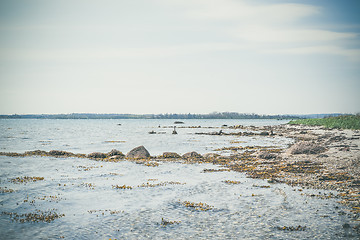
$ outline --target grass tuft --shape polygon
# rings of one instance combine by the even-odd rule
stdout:
[[[289,122],[289,124],[294,125],[298,125],[319,126],[323,126],[330,129],[336,128],[343,129],[360,129],[360,115],[347,115],[343,116],[314,119],[303,119],[293,120]]]

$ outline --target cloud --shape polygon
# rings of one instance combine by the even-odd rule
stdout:
[[[206,20],[244,20],[253,22],[258,20],[263,21],[279,22],[280,21],[293,21],[319,12],[319,8],[315,6],[302,4],[267,4],[269,5],[250,4],[246,1],[222,0],[195,0],[189,1],[177,0],[169,1],[161,0],[160,2],[183,8],[187,17]]]
[[[270,50],[267,51],[268,53],[285,54],[305,55],[314,54],[325,54],[342,56],[354,61],[360,61],[360,49],[347,49],[336,46],[328,45],[321,45],[319,46],[302,47],[296,48],[286,48],[282,49]]]
[[[218,0],[197,0],[189,1],[175,0],[166,2],[183,8],[183,13],[185,17],[209,23],[218,22],[228,23],[220,34],[227,34],[231,41],[241,44],[244,48],[264,53],[299,54],[329,54],[345,56],[352,60],[358,59],[360,49],[349,49],[348,45],[349,41],[359,41],[359,34],[352,32],[340,32],[327,29],[306,24],[306,21],[313,17],[319,17],[322,13],[322,8],[313,5],[305,4],[274,4],[268,3],[256,4],[252,1]]]
[[[137,58],[135,59],[144,58],[164,58],[177,56],[192,55],[200,54],[205,52],[228,51],[245,49],[244,47],[238,44],[224,43],[204,43],[200,44],[175,45],[169,46],[149,47],[127,48],[120,48],[116,47],[110,48],[99,48],[67,49],[51,49],[47,50],[39,49],[0,49],[1,56],[0,59],[11,60],[79,60],[93,60],[100,59],[123,58]]]
[[[303,29],[299,28],[295,29],[281,28],[273,28],[270,26],[245,26],[235,31],[234,30],[234,35],[241,39],[253,42],[269,42],[284,43],[319,42],[324,42],[342,40],[356,38],[358,35],[354,33],[338,32],[330,31],[326,30],[310,29]]]

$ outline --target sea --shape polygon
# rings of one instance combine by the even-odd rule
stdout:
[[[17,157],[0,156],[0,239],[345,239],[359,239],[359,235],[353,230],[350,209],[340,204],[335,191],[308,189],[276,183],[270,183],[265,180],[248,178],[244,173],[228,171],[206,171],[210,170],[222,170],[221,166],[206,163],[188,164],[173,162],[160,162],[158,166],[140,164],[131,161],[109,162],[97,161],[85,158],[68,158],[41,156]],[[235,125],[252,126],[272,126],[287,123],[287,120],[197,119],[183,119],[181,124],[175,124],[173,119],[0,119],[0,152],[14,152],[21,153],[34,150],[61,150],[75,153],[110,152],[113,148],[125,153],[138,146],[144,146],[152,156],[158,156],[165,152],[175,152],[181,155],[187,152],[195,151],[201,154],[210,153],[219,153],[223,155],[231,155],[232,151],[218,150],[225,147],[266,146],[286,147],[294,141],[285,137],[220,135],[216,134],[220,131],[227,133],[234,133],[245,130],[228,128]],[[178,134],[171,134],[175,130]]]

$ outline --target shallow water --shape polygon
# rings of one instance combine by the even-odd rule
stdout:
[[[7,214],[0,215],[0,233],[2,239],[182,239],[358,239],[352,229],[342,227],[346,223],[351,223],[345,207],[337,203],[337,198],[323,199],[309,195],[329,194],[334,192],[295,188],[282,184],[271,184],[263,180],[246,178],[244,174],[236,172],[203,172],[204,169],[216,169],[220,167],[209,164],[200,164],[162,163],[156,167],[151,167],[126,161],[120,162],[100,162],[87,159],[43,157],[29,157],[19,158],[0,156],[0,188],[14,189],[14,192],[0,193],[1,212],[14,212],[18,214],[34,213],[38,210],[45,212],[52,209],[57,213],[66,215],[51,222],[28,222],[22,223],[15,221]],[[205,147],[210,140],[215,143],[214,148],[226,146],[234,138],[229,136],[206,136],[187,133],[202,131],[207,129],[178,129],[179,134],[175,136],[168,134],[151,135],[146,133],[158,127],[158,120],[148,122],[144,120],[140,124],[123,121],[121,126],[116,125],[120,120],[64,120],[25,120],[24,122],[18,121],[1,122],[2,129],[12,128],[0,134],[14,137],[6,140],[2,139],[1,147],[8,151],[21,151],[38,149],[45,150],[56,149],[83,152],[101,151],[105,152],[115,148],[125,152],[135,146],[145,145],[153,155],[168,151],[182,153],[195,149],[201,153],[210,151]],[[208,204],[214,208],[207,211],[200,211],[181,205],[185,201]],[[10,180],[22,176],[44,177],[44,180],[25,183],[14,183]],[[264,145],[273,145],[273,139],[268,138],[254,143],[247,139],[245,144]],[[218,120],[196,125],[220,126],[231,122],[226,120]],[[277,229],[284,227],[295,227],[299,226],[306,227],[304,231],[292,231]],[[125,139],[126,143],[105,144],[106,139]],[[39,139],[52,140],[49,145],[39,145]],[[144,183],[156,184],[163,183],[163,186],[141,187]],[[166,137],[162,143],[153,143],[155,137]],[[180,222],[165,226],[161,224],[163,220]],[[24,144],[18,139],[22,132],[26,132]],[[114,185],[134,187],[131,189],[115,189]],[[239,181],[239,184],[227,184],[226,180]],[[127,124],[139,127],[135,129],[126,129]],[[171,121],[161,121],[162,125],[171,125]],[[175,144],[172,137],[182,139]],[[123,128],[117,133],[113,133],[117,127]],[[234,120],[234,125],[243,123]],[[52,133],[50,129],[60,129]],[[188,142],[189,138],[198,141]],[[174,182],[182,184],[168,184]]]
[[[215,238],[220,239],[261,239],[265,238],[300,239],[316,238],[325,239],[339,239],[350,236],[341,225],[350,220],[346,215],[338,215],[345,209],[333,199],[323,200],[301,194],[320,194],[314,190],[305,190],[301,191],[283,184],[268,184],[265,180],[250,179],[238,172],[203,172],[204,169],[218,168],[210,164],[198,164],[188,165],[177,163],[164,163],[157,167],[150,167],[125,161],[116,163],[91,161],[87,159],[38,157],[17,158],[1,157],[1,185],[16,190],[12,193],[4,193],[0,195],[2,210],[6,212],[29,213],[38,210],[46,211],[52,209],[65,216],[50,223],[25,223],[11,222],[9,215],[0,216],[1,233],[4,239],[55,239],[63,236],[67,239],[105,239],[109,238],[126,239],[188,239],[192,238],[201,239]],[[213,206],[211,211],[196,211],[180,204],[185,201],[200,202]],[[9,179],[24,176],[42,176],[45,180],[24,184],[10,183]],[[183,184],[151,187],[138,187],[142,184],[147,183],[178,182]],[[276,227],[306,225],[305,231],[285,231]],[[166,226],[161,225],[162,218],[171,221],[181,221],[180,223]],[[113,185],[133,186],[133,189],[114,189]],[[226,184],[224,180],[240,181],[240,184]],[[54,202],[49,196],[58,196]]]

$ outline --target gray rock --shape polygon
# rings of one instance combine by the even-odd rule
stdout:
[[[137,147],[131,150],[130,152],[126,154],[126,158],[131,158],[138,159],[145,158],[149,158],[150,156],[149,152],[148,152],[144,146],[141,146]]]
[[[192,151],[194,152],[189,152],[184,154],[184,155],[181,156],[184,158],[202,158],[202,156],[196,152]]]

